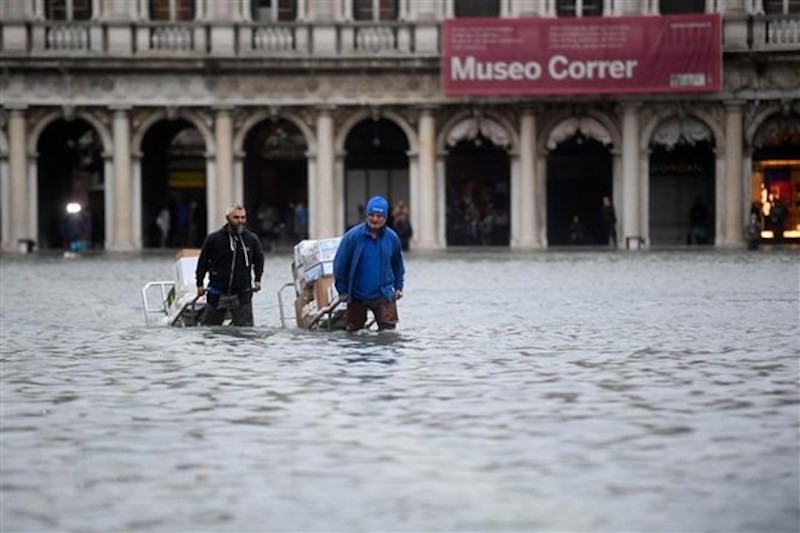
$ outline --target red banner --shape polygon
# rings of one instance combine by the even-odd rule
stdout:
[[[636,17],[616,17],[496,19],[448,19],[444,26],[444,53],[442,70],[445,93],[450,95],[588,94],[712,92],[721,90],[721,20],[718,14]]]

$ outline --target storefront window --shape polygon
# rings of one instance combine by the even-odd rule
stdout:
[[[753,153],[753,170],[751,176],[751,213],[758,215],[761,223],[762,237],[766,239],[773,239],[777,242],[790,239],[800,239],[800,157],[800,129],[796,114],[786,117],[775,117],[763,125],[756,136],[755,143],[757,147]]]

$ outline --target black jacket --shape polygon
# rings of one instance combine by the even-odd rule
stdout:
[[[240,235],[231,230],[227,223],[219,230],[208,235],[203,244],[196,271],[196,283],[198,287],[202,286],[206,273],[209,272],[209,286],[223,293],[239,293],[251,290],[252,282],[260,282],[262,276],[264,264],[264,257],[259,238],[252,232],[246,229]]]

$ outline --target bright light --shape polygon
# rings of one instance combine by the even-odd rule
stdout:
[[[71,202],[66,205],[66,210],[68,214],[76,214],[80,212],[82,208],[80,204],[76,202]]]

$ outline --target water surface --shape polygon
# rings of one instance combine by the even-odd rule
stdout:
[[[798,255],[787,249],[755,252],[713,250],[656,252],[554,251],[527,253],[473,251],[407,255],[407,295],[400,303],[400,329],[395,333],[309,332],[280,327],[276,291],[290,276],[289,255],[268,255],[264,292],[255,297],[255,329],[145,327],[139,291],[146,281],[171,278],[171,254],[107,254],[70,259],[56,255],[0,256],[0,309],[2,380],[0,391],[0,530],[35,531],[797,531],[800,525],[798,342]]]

